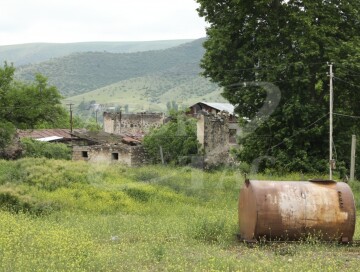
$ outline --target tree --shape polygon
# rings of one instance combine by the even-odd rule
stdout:
[[[36,75],[34,83],[27,84],[20,82],[14,81],[14,76],[15,68],[5,62],[4,67],[0,67],[0,132],[2,140],[0,142],[0,149],[4,148],[11,140],[16,128],[20,128],[22,129],[40,127],[45,124],[54,125],[62,121],[67,114],[63,107],[61,105],[61,96],[55,87],[47,85],[47,79],[40,75]]]
[[[61,104],[61,96],[57,90],[56,87],[47,85],[47,79],[41,75],[37,74],[35,79],[35,83],[27,84],[16,82],[14,84],[10,91],[6,94],[5,99],[7,103],[6,110],[3,118],[13,123],[17,128],[33,128],[42,122],[52,123],[56,123],[58,119],[64,116],[65,111]]]
[[[333,62],[336,79],[334,106],[335,112],[360,116],[358,82],[360,71],[360,2],[356,0],[335,1],[323,0],[257,0],[253,1],[239,0],[196,0],[200,5],[198,12],[209,24],[207,31],[208,39],[203,43],[206,51],[201,64],[205,75],[224,88],[223,96],[234,104],[240,117],[247,117],[257,124],[255,129],[240,139],[242,147],[238,154],[241,160],[251,163],[257,158],[266,157],[275,157],[275,162],[272,166],[265,162],[260,166],[260,170],[269,167],[290,171],[325,171],[328,167],[328,125],[326,117],[329,111],[328,78],[328,62]],[[334,123],[334,137],[338,152],[338,160],[348,162],[351,132],[360,132],[360,123],[354,119],[337,117]],[[266,100],[267,92],[263,86],[258,86],[263,82],[269,82],[277,86],[281,92],[281,99],[269,118],[259,118],[257,112],[263,107],[269,106],[273,101]],[[269,105],[264,105],[265,100]]]
[[[145,136],[143,143],[152,162],[156,163],[161,161],[160,156],[160,146],[162,149],[165,162],[175,164],[188,162],[191,158],[189,156],[197,154],[199,144],[198,143],[196,133],[196,120],[187,118],[182,112],[172,112],[170,121],[159,128],[153,129],[150,133]]]

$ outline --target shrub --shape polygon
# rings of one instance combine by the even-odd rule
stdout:
[[[20,212],[24,212],[33,214],[37,215],[46,214],[50,213],[51,211],[58,210],[58,208],[55,204],[50,201],[41,201],[34,198],[26,194],[18,189],[9,187],[0,187],[0,207],[1,209],[16,213]]]
[[[152,130],[149,134],[145,136],[143,143],[148,153],[150,160],[155,163],[161,162],[160,147],[162,148],[163,155],[165,163],[182,164],[190,162],[190,156],[198,153],[198,148],[199,144],[197,140],[196,131],[196,122],[193,118],[188,118],[182,113],[176,113],[171,116],[171,121],[160,127]]]
[[[62,143],[54,143],[42,142],[27,138],[20,140],[24,150],[23,156],[26,157],[36,157],[34,158],[45,157],[51,159],[59,159],[70,160],[71,158],[71,149],[66,145]]]

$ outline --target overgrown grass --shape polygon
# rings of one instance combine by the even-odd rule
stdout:
[[[39,159],[23,159],[18,161],[0,161],[0,199],[2,210],[0,214],[0,271],[193,271],[333,271],[337,270],[358,271],[360,248],[352,246],[341,246],[334,244],[322,244],[315,240],[295,244],[267,245],[261,244],[251,247],[237,241],[237,208],[238,192],[243,180],[242,175],[234,170],[207,172],[184,167],[180,168],[172,167],[152,166],[137,168],[129,168],[117,165],[96,165],[79,162]],[[359,199],[360,185],[354,181],[351,185],[357,199]],[[360,224],[358,219],[355,238],[360,239]],[[291,180],[299,180],[304,177],[292,173]]]

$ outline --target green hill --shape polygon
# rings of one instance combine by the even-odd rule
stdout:
[[[181,74],[177,75],[164,73],[160,75],[151,75],[124,80],[98,89],[84,94],[67,98],[66,100],[78,105],[82,102],[95,102],[99,104],[104,104],[108,106],[123,106],[128,105],[129,111],[134,112],[146,110],[153,111],[165,111],[167,108],[167,103],[174,101],[181,107],[187,107],[199,101],[212,101],[223,102],[227,101],[221,95],[221,88],[206,79],[196,75],[192,76],[185,76]]]
[[[17,78],[24,80],[32,80],[37,72],[49,77],[49,83],[58,87],[59,91],[66,96],[73,96],[91,91],[125,80],[152,75],[156,75],[160,76],[164,73],[171,74],[176,77],[183,77],[185,81],[188,76],[196,76],[200,73],[199,62],[204,53],[202,45],[204,39],[199,39],[192,42],[168,49],[133,53],[119,53],[97,52],[75,53],[65,57],[50,60],[42,63],[19,67],[17,71]]]
[[[186,39],[184,40],[170,40],[156,41],[124,42],[92,42],[70,43],[36,43],[12,45],[0,46],[0,62],[2,63],[5,61],[12,62],[17,66],[42,62],[50,59],[65,56],[77,52],[99,52],[122,53],[140,52],[141,51],[158,50],[170,48],[193,40]]]

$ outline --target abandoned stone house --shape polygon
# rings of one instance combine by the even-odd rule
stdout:
[[[197,119],[197,138],[201,146],[202,153],[204,156],[204,163],[207,165],[216,165],[226,163],[230,161],[230,151],[231,147],[237,146],[236,141],[234,142],[230,141],[229,126],[229,114],[225,112],[215,114],[202,111],[204,112],[198,112]]]
[[[103,112],[103,130],[108,133],[111,133],[119,135],[124,134],[141,135],[145,134],[149,132],[151,128],[155,128],[159,127],[164,124],[165,118],[165,113],[149,113],[145,112],[139,113],[133,113],[111,112]]]
[[[144,134],[148,133],[151,128],[159,127],[165,123],[165,114],[161,113],[142,113],[126,114],[110,112],[104,112],[104,127],[102,132],[91,132],[84,130],[74,130],[71,134],[68,129],[24,131],[20,133],[21,137],[29,137],[44,141],[68,143],[72,148],[73,160],[82,160],[92,162],[103,162],[120,163],[132,166],[140,165],[146,163],[146,153],[144,148],[141,143],[141,139]],[[240,128],[237,122],[237,118],[234,112],[234,105],[223,103],[217,103],[199,102],[189,108],[189,116],[197,117],[197,138],[200,144],[204,160],[207,165],[223,163],[228,161],[230,148],[237,145],[236,140],[236,136],[240,134]]]
[[[82,160],[92,162],[102,162],[119,163],[131,166],[136,166],[146,163],[146,154],[141,142],[137,139],[122,135],[116,135],[103,132],[92,132],[82,129],[76,129],[71,133],[69,129],[38,129],[34,130],[18,130],[17,134],[19,138],[30,138],[44,142],[59,142],[67,144],[72,148],[72,160]]]
[[[215,116],[221,113],[228,113],[227,120],[227,132],[223,129],[222,133],[228,134],[228,143],[231,145],[237,145],[236,139],[238,135],[239,136],[241,131],[238,122],[236,114],[234,112],[235,107],[231,104],[227,103],[215,103],[203,102],[199,102],[189,107],[189,114],[195,117],[200,113],[207,113]]]
[[[202,152],[204,155],[204,162],[208,165],[214,165],[227,162],[230,158],[230,149],[237,146],[236,138],[241,132],[238,124],[237,117],[234,112],[234,106],[227,103],[217,103],[199,102],[189,108],[189,115],[197,118],[197,138],[201,146]]]
[[[130,166],[137,166],[146,163],[146,153],[139,140],[127,136],[111,134],[104,132],[88,132],[84,133],[74,133],[75,136],[87,140],[89,144],[73,146],[72,155],[73,160],[80,160],[92,162],[107,162],[124,164]]]

